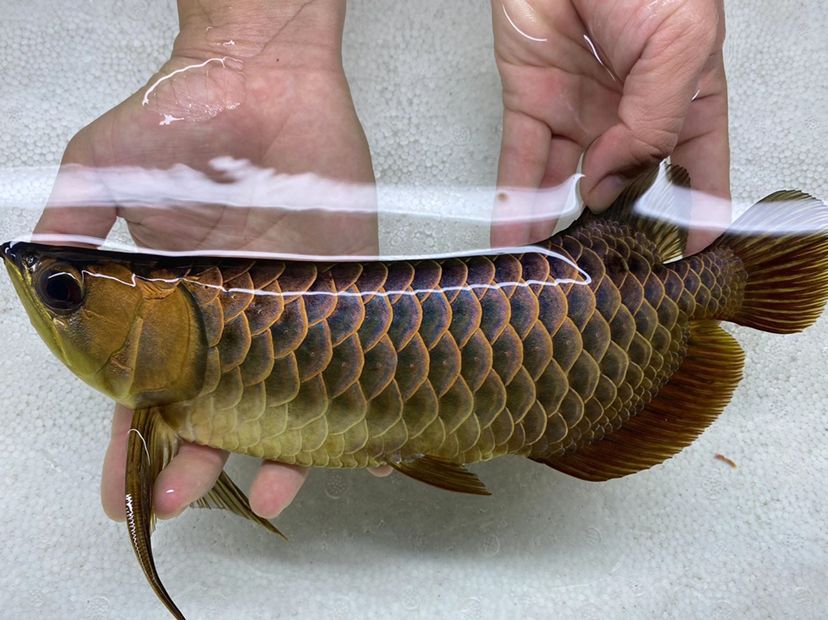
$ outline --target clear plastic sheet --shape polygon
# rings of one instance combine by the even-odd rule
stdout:
[[[381,481],[350,470],[316,470],[295,502],[277,521],[290,545],[228,514],[193,510],[160,525],[153,539],[157,564],[168,589],[188,617],[480,617],[641,617],[824,616],[828,540],[820,517],[828,504],[825,488],[826,324],[824,316],[803,335],[781,337],[728,326],[748,355],[744,378],[726,412],[689,449],[649,471],[602,485],[583,482],[519,458],[500,459],[471,468],[494,494],[486,499],[445,493],[397,475]],[[12,6],[0,30],[10,45],[0,69],[10,87],[0,97],[8,113],[0,128],[0,238],[159,255],[174,261],[188,256],[334,262],[441,260],[526,253],[523,247],[490,248],[492,210],[498,222],[564,230],[580,213],[579,172],[562,185],[531,192],[495,188],[500,126],[500,87],[491,54],[490,10],[476,2],[425,2],[409,7],[377,0],[351,1],[344,45],[346,72],[372,151],[376,184],[275,171],[236,154],[209,158],[199,166],[65,165],[58,174],[60,155],[73,133],[140,86],[164,58],[175,25],[174,6],[133,0],[104,2],[65,13],[54,2]],[[137,568],[122,524],[109,523],[99,508],[98,483],[112,404],[76,380],[41,343],[4,276],[0,292],[3,388],[1,462],[8,479],[0,514],[11,537],[2,554],[7,570],[0,574],[0,597],[14,617],[159,617],[163,612]],[[766,194],[793,187],[825,199],[827,119],[814,94],[824,90],[826,17],[822,5],[815,2],[756,7],[729,5],[726,57],[730,85],[733,203],[672,187],[669,213],[652,194],[640,203],[640,212],[716,231]],[[230,98],[190,112],[189,121],[159,100],[170,80],[149,82],[141,91],[162,129],[203,122],[244,105]],[[228,217],[243,224],[211,226],[216,236],[151,235],[141,223],[158,216],[199,222]],[[825,230],[810,220],[775,220],[773,228],[747,220],[740,232],[782,236]],[[503,17],[530,41],[548,44],[526,16],[503,9]],[[45,204],[77,228],[33,232]],[[362,252],[361,239],[345,234],[354,227],[372,231],[378,217],[380,243]],[[251,478],[255,462],[238,458],[228,468],[241,482]],[[589,36],[582,43],[613,81],[619,79]],[[229,54],[189,72],[235,70]],[[587,286],[592,275],[575,264],[571,279]],[[555,261],[561,253],[539,249]]]

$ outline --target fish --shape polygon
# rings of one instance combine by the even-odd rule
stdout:
[[[388,465],[411,478],[449,490],[486,496],[488,489],[466,465],[517,454],[583,480],[606,481],[654,467],[690,445],[724,410],[743,375],[744,354],[738,342],[719,325],[724,321],[778,334],[800,332],[820,318],[828,298],[828,209],[823,202],[796,190],[776,192],[755,204],[704,252],[682,257],[687,231],[670,220],[635,209],[654,183],[651,175],[633,183],[604,215],[585,212],[570,228],[536,245],[497,253],[405,260],[332,262],[119,252],[21,242],[4,244],[0,250],[15,289],[35,329],[57,358],[82,380],[135,412],[128,444],[125,503],[130,542],[150,585],[175,618],[184,617],[165,589],[154,564],[150,540],[154,524],[151,485],[183,440],[251,456],[306,467],[355,468]],[[278,528],[252,511],[245,495],[225,473],[199,505],[227,509],[278,534]],[[687,172],[675,166],[668,168],[672,187],[689,188]],[[648,202],[658,205],[669,200],[664,191]]]

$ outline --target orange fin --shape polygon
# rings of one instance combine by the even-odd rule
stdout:
[[[285,537],[271,522],[254,513],[249,504],[248,498],[237,486],[225,471],[222,471],[216,483],[207,495],[193,503],[193,507],[204,508],[214,508],[225,509],[235,514],[258,524],[273,533],[277,534],[284,539]]]
[[[443,489],[458,492],[479,495],[490,495],[490,493],[476,475],[466,469],[465,466],[432,456],[424,456],[415,460],[395,463],[391,462],[387,463],[394,469],[412,478]]]
[[[720,318],[758,329],[776,333],[792,333],[801,331],[815,322],[823,313],[828,297],[828,206],[807,194],[789,189],[771,194],[752,207],[714,244],[713,248],[727,248],[737,255],[743,264],[747,275],[743,303],[735,315]]]
[[[693,442],[717,417],[729,402],[742,376],[744,354],[739,344],[714,321],[691,323],[688,351],[680,367],[658,394],[638,415],[634,416],[619,429],[600,440],[582,447],[571,453],[547,459],[533,458],[560,471],[584,480],[603,481],[624,476],[647,469],[668,459]]]

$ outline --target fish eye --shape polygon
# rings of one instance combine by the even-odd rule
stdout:
[[[70,267],[54,265],[44,270],[38,277],[37,284],[37,291],[40,298],[47,307],[57,313],[70,313],[79,308],[83,300],[83,289],[77,272]]]

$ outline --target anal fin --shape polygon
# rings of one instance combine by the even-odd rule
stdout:
[[[244,518],[254,522],[271,532],[285,538],[283,534],[269,521],[258,515],[251,509],[248,498],[237,486],[225,471],[222,471],[216,483],[208,494],[195,502],[193,506],[201,508],[215,508],[224,509]]]
[[[622,428],[593,443],[585,445],[570,453],[548,459],[531,457],[560,471],[584,480],[602,481],[620,477],[647,469],[670,458],[694,441],[718,416],[729,402],[735,389],[742,377],[744,354],[739,344],[714,321],[692,322],[687,353],[680,367],[658,394],[643,410],[625,423]]]
[[[446,490],[477,495],[491,495],[485,486],[475,474],[467,470],[465,466],[432,456],[424,456],[414,460],[394,463],[394,462],[387,463],[394,469],[414,479]]]

